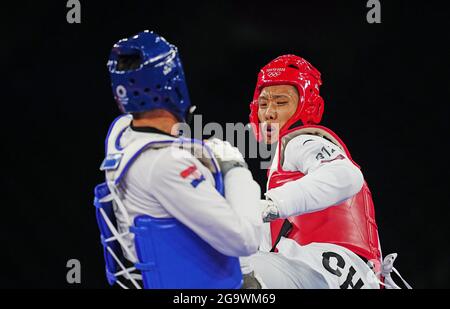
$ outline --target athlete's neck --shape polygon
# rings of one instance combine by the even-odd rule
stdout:
[[[167,111],[163,110],[154,110],[154,111],[139,113],[138,115],[134,115],[133,121],[132,123],[134,127],[152,127],[171,135],[177,136],[178,130],[178,124],[179,122],[175,116],[171,113]]]
[[[177,136],[178,130],[178,125],[179,121],[173,114],[165,110],[161,109],[157,109],[149,112],[144,112],[133,115],[133,126],[137,128],[142,127],[151,127],[172,135]]]

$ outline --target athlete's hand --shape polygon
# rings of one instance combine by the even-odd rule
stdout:
[[[247,168],[247,165],[243,157],[238,148],[232,146],[229,142],[225,141],[216,138],[212,138],[214,139],[204,140],[205,144],[210,148],[218,162],[222,173],[224,175],[233,168],[238,167],[242,167]]]
[[[279,211],[278,207],[275,204],[272,200],[268,199],[264,201],[265,203],[265,207],[262,212],[263,223],[264,222],[270,222],[272,221],[280,218]]]

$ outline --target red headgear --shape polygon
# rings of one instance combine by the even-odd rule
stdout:
[[[258,99],[261,92],[264,87],[275,85],[292,85],[297,88],[299,95],[299,100],[296,112],[280,130],[280,136],[285,131],[289,130],[292,125],[300,120],[304,125],[309,124],[318,124],[321,120],[324,108],[324,103],[319,93],[319,88],[322,83],[320,76],[320,72],[308,62],[302,58],[294,55],[282,55],[272,61],[262,68],[258,76],[257,83],[252,101],[250,105],[250,122],[253,127],[256,139],[260,142],[261,138],[259,125],[258,110]]]

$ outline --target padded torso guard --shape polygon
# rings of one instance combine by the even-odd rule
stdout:
[[[306,245],[314,242],[335,244],[346,248],[366,259],[381,261],[381,252],[379,244],[378,229],[376,224],[374,206],[369,188],[365,180],[362,189],[354,196],[337,205],[312,213],[304,214],[287,218],[292,225],[292,227],[286,237],[294,240],[301,245]],[[294,137],[303,134],[312,134],[321,136],[331,141],[342,149],[351,161],[351,156],[345,145],[335,133],[325,127],[312,125],[297,128],[289,131],[280,138],[278,153],[278,168],[269,174],[268,190],[278,187],[288,182],[302,178],[304,174],[299,171],[283,171],[282,166],[284,151],[288,142]],[[271,222],[271,233],[273,246],[280,233],[281,228],[285,219],[279,219]]]
[[[242,275],[238,258],[224,255],[215,249],[186,226],[175,218],[155,218],[144,214],[128,220],[127,226],[134,237],[134,242],[137,258],[130,259],[134,253],[128,253],[127,259],[133,263],[135,268],[140,271],[145,288],[197,289],[202,288],[231,289],[240,288],[243,282]],[[126,145],[121,144],[120,138],[131,123],[131,116],[122,116],[117,119],[110,128],[106,142],[106,157],[102,164],[101,169],[105,171],[107,183],[102,184],[95,189],[96,196],[95,203],[97,210],[97,218],[101,233],[108,281],[111,285],[116,283],[120,268],[119,262],[124,260],[120,247],[126,251],[126,247],[116,241],[106,241],[112,238],[111,226],[106,223],[108,219],[116,230],[117,214],[123,212],[122,216],[129,217],[125,207],[113,207],[112,201],[100,202],[116,190],[130,166],[140,153],[150,148],[155,149],[174,146],[187,150],[197,154],[200,162],[208,168],[213,175],[216,189],[223,195],[223,186],[222,177],[217,162],[208,148],[199,141],[177,138],[157,137],[153,136],[140,138]],[[119,205],[120,198],[114,198],[114,202]]]

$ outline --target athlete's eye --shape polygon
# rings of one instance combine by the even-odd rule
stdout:
[[[288,104],[288,101],[278,101],[277,104],[278,105],[280,106]]]

